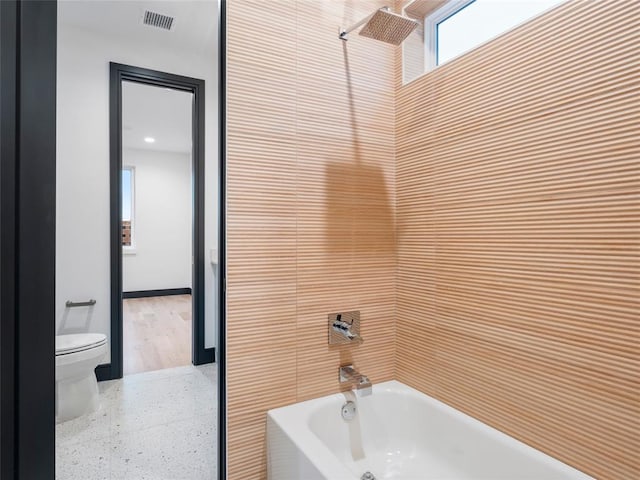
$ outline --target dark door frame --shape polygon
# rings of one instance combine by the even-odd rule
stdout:
[[[57,5],[55,1],[0,1],[0,312],[0,479],[53,479],[55,471],[55,287],[56,143],[56,63]]]
[[[226,130],[226,56],[227,46],[226,29],[227,7],[226,0],[219,0],[218,5],[218,122],[218,161],[219,165],[218,220],[219,229],[218,234],[218,247],[219,251],[218,268],[220,279],[218,283],[218,303],[219,307],[218,338],[218,449],[217,455],[219,480],[227,480],[227,414],[226,353]]]
[[[121,212],[122,206],[121,192],[122,150],[122,83],[126,81],[174,89],[193,93],[192,123],[193,149],[192,153],[193,191],[193,219],[192,312],[193,323],[192,334],[192,364],[197,365],[214,362],[214,348],[205,349],[204,284],[205,252],[204,245],[204,211],[205,185],[204,181],[205,135],[205,84],[204,80],[143,68],[110,62],[110,194],[111,280],[111,363],[99,366],[96,371],[100,380],[119,378],[123,377],[123,339],[122,242]]]

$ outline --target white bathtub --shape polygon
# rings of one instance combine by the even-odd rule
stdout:
[[[269,411],[267,421],[268,474],[270,480],[359,480],[365,472],[371,472],[376,479],[431,480],[586,480],[592,478],[438,401],[396,381],[374,385],[372,396],[355,398],[351,393],[333,395]],[[341,409],[346,400],[346,394],[356,401],[358,414],[350,423],[342,420]]]

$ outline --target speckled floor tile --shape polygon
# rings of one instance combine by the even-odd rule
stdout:
[[[56,480],[107,480],[111,479],[110,469],[111,449],[111,438],[106,438],[101,440],[89,441],[67,445],[56,445]]]
[[[191,480],[215,478],[216,468],[217,388],[217,369],[215,364],[196,367],[190,366],[131,375],[119,380],[99,383],[101,411],[56,426],[56,479],[81,480],[121,479],[134,480],[152,479]]]
[[[93,413],[65,422],[61,423],[56,426],[56,447],[69,445],[107,438],[110,436],[110,407],[103,402],[99,410]]]
[[[112,437],[111,476],[113,480],[127,479],[188,480],[210,480],[214,478],[216,447],[215,429],[212,424],[210,416],[192,418],[187,421],[180,421],[135,432],[123,433]]]
[[[180,385],[172,386],[172,381],[158,385],[148,385],[146,389],[136,392],[129,391],[124,394],[120,401],[112,406],[111,427],[114,434],[143,429],[171,422],[190,419],[195,415],[195,394],[181,389]]]

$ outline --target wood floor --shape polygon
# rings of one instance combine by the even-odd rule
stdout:
[[[128,299],[123,300],[123,367],[125,375],[174,367],[189,365],[191,360],[192,314],[192,302],[191,295],[172,295],[168,296]]]

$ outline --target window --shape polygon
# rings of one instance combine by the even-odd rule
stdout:
[[[425,17],[425,63],[428,70],[447,62],[490,40],[561,3],[566,0],[452,0],[435,12]]]
[[[122,229],[122,246],[126,249],[132,250],[134,246],[134,240],[133,236],[134,232],[133,224],[134,218],[134,171],[133,167],[124,167],[122,170],[122,211],[121,215]]]

